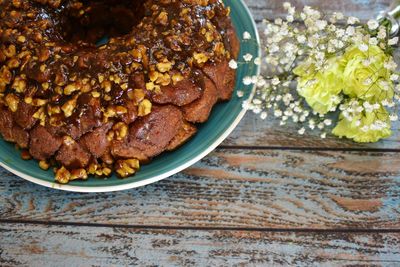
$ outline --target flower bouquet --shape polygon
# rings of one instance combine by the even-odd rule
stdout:
[[[255,83],[257,88],[253,99],[244,102],[245,107],[260,115],[265,120],[270,114],[280,120],[280,124],[284,125],[291,121],[299,124],[298,134],[302,134],[310,130],[318,130],[322,139],[329,133],[341,138],[344,137],[359,142],[375,142],[392,134],[391,128],[393,122],[398,120],[398,110],[400,94],[399,76],[393,54],[399,40],[397,36],[398,25],[392,14],[386,14],[377,19],[361,23],[359,19],[354,17],[346,17],[340,13],[326,14],[307,6],[299,12],[289,3],[284,3],[284,7],[288,14],[284,20],[279,18],[272,22],[264,20],[264,43],[263,47],[265,54],[262,58],[253,59],[250,54],[243,57],[244,63],[251,61],[255,64],[265,63],[263,75],[258,77],[244,77],[243,84]],[[229,64],[234,69],[239,63],[233,61]],[[243,38],[250,41],[251,37],[245,33]]]

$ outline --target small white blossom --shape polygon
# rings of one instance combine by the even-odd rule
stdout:
[[[381,30],[380,29],[377,35],[377,38],[382,40],[386,38],[387,34],[385,29]]]
[[[275,110],[274,112],[274,116],[276,117],[280,117],[284,114],[283,113],[282,111],[278,109],[279,110]]]
[[[282,25],[283,21],[281,18],[276,18],[274,22],[276,25]]]
[[[251,38],[251,34],[249,32],[245,31],[243,34],[243,39],[246,40],[250,40]]]
[[[336,12],[334,13],[337,19],[340,20],[344,19],[344,17],[343,13],[339,12]]]
[[[252,78],[249,76],[247,76],[243,78],[243,83],[244,85],[248,85],[252,84]]]
[[[261,59],[262,58],[258,57],[254,59],[254,64],[257,65],[261,65]]]
[[[267,112],[265,112],[265,111],[261,113],[260,116],[261,119],[264,120],[266,119],[268,115]]]
[[[253,99],[253,103],[254,105],[258,105],[262,104],[261,100],[259,99]]]
[[[379,26],[379,25],[378,21],[372,19],[368,21],[367,24],[369,29],[372,30],[376,30]]]
[[[232,58],[229,62],[229,67],[232,69],[237,69],[238,67],[238,66],[237,62],[233,59]]]
[[[337,31],[335,32],[337,37],[340,38],[344,36],[345,34],[345,30],[343,29],[337,29],[339,30],[335,30]]]
[[[316,25],[319,30],[323,30],[325,29],[327,25],[327,21],[323,20],[317,20],[316,23]]]
[[[352,17],[352,16],[348,18],[347,23],[347,24],[352,25],[357,24],[355,23],[359,23],[359,19],[355,17]]]
[[[397,121],[399,119],[397,114],[391,114],[389,117],[390,121]]]
[[[399,40],[399,37],[395,37],[388,40],[388,45],[391,45],[392,46],[397,44]]]
[[[249,53],[248,53],[244,55],[243,58],[246,62],[250,62],[252,60],[253,56]]]
[[[391,80],[393,81],[397,81],[399,79],[399,75],[397,74],[392,74],[390,77]]]
[[[397,64],[392,60],[394,59],[390,59],[390,60],[384,63],[384,67],[389,70],[393,71],[397,68]]]
[[[237,95],[240,99],[241,98],[244,96],[244,92],[240,90],[237,91]]]
[[[325,119],[324,122],[325,125],[328,126],[332,125],[332,120],[330,119]]]
[[[346,34],[349,36],[353,36],[355,33],[355,28],[352,26],[348,26],[346,29]]]
[[[277,85],[281,82],[280,81],[278,77],[276,77],[272,79],[271,82],[272,85]]]
[[[378,42],[377,38],[373,37],[369,39],[369,44],[372,45],[377,45],[378,43]]]
[[[298,132],[301,136],[302,135],[305,133],[305,129],[303,126],[302,128],[298,130]]]
[[[301,44],[305,43],[307,39],[306,38],[304,35],[301,35],[297,36],[297,41]]]
[[[283,5],[284,9],[287,10],[292,7],[291,3],[289,2],[284,2]]]
[[[369,49],[368,45],[367,45],[364,43],[360,44],[358,47],[361,51],[365,52],[368,51],[368,47]]]
[[[327,135],[326,133],[323,133],[319,136],[323,139],[325,139]]]

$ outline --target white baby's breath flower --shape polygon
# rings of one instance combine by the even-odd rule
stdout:
[[[281,82],[280,81],[278,77],[275,77],[271,80],[271,84],[273,85],[277,85]]]
[[[369,39],[369,44],[372,45],[377,45],[378,43],[378,42],[377,38],[373,37]]]
[[[252,60],[253,56],[249,53],[248,53],[244,55],[243,58],[246,62],[250,62]]]
[[[301,35],[297,36],[297,41],[301,44],[305,43],[307,39],[306,38],[304,35]]]
[[[232,69],[237,69],[238,67],[238,66],[237,62],[233,59],[232,58],[229,62],[229,67]]]
[[[397,81],[399,79],[399,75],[397,74],[392,74],[390,77],[391,80],[393,81]]]
[[[298,134],[303,135],[304,135],[305,131],[305,129],[303,126],[302,128],[298,130]]]
[[[344,17],[343,13],[339,12],[334,12],[334,14],[336,17],[336,19],[340,20],[344,19]]]
[[[251,38],[251,34],[249,32],[245,31],[243,34],[243,39],[246,40],[250,40]]]
[[[263,111],[265,112],[261,112],[260,117],[263,121],[264,120],[266,119],[268,115],[267,112]]]
[[[262,104],[262,101],[260,99],[254,98],[256,99],[252,99],[254,100],[252,101],[254,105],[258,105]]]
[[[327,21],[323,20],[317,20],[316,23],[316,25],[319,30],[323,30],[325,29],[327,25]]]
[[[332,124],[332,120],[330,119],[325,119],[323,123],[327,126],[333,125]]]
[[[278,109],[274,111],[274,116],[277,117],[281,117],[283,114],[284,113],[280,110]]]
[[[336,32],[335,31],[337,37],[340,38],[344,36],[345,34],[345,30],[343,29],[337,29]]]
[[[353,36],[355,33],[355,28],[352,26],[348,26],[346,29],[346,34],[349,36]]]
[[[253,113],[258,114],[262,111],[260,107],[258,106],[256,106],[252,109]]]
[[[335,30],[337,29],[336,26],[334,24],[331,24],[327,26],[327,30],[331,32],[337,31]]]
[[[363,43],[358,46],[358,47],[361,51],[365,52],[368,51],[368,47],[369,48],[367,44]]]
[[[320,138],[325,139],[327,135],[328,134],[324,132],[324,134],[323,132],[320,136]]]
[[[283,21],[281,18],[276,18],[274,21],[275,24],[278,25],[282,25]]]
[[[388,70],[393,71],[397,68],[397,64],[394,62],[392,58],[391,59],[384,63],[384,68],[386,68]]]
[[[382,89],[385,91],[388,91],[390,89],[390,85],[388,81],[381,80],[380,82],[379,80],[379,85],[381,88]]]
[[[399,118],[397,114],[391,114],[389,117],[390,121],[397,121]]]
[[[388,45],[394,46],[392,45],[397,45],[398,41],[399,41],[399,37],[395,37],[388,40]]]
[[[286,16],[287,23],[288,22],[293,22],[294,20],[294,19],[293,15],[290,15]]]
[[[387,34],[385,29],[380,29],[377,35],[377,38],[382,40],[386,38]]]
[[[377,21],[373,19],[372,19],[368,21],[367,24],[369,29],[372,30],[376,30],[379,26],[379,25],[378,21]]]
[[[244,92],[240,90],[237,91],[237,95],[240,99],[241,98],[244,96]]]
[[[286,11],[287,10],[292,7],[291,3],[289,2],[285,2],[283,3],[283,7]]]
[[[252,84],[252,78],[249,76],[247,76],[243,78],[243,83],[244,85],[248,85]]]
[[[293,7],[291,7],[287,10],[288,12],[288,14],[293,15],[295,14],[295,9],[296,11],[295,7],[291,6]]]
[[[357,23],[359,23],[359,19],[355,17],[350,16],[347,20],[347,24],[349,25],[353,25]]]

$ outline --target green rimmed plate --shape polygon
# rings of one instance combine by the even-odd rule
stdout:
[[[253,86],[243,86],[242,81],[245,76],[259,75],[259,68],[255,63],[239,65],[237,72],[237,81],[235,91],[240,90],[244,92],[243,98],[238,98],[235,93],[231,101],[225,103],[221,103],[215,106],[208,121],[200,126],[197,135],[182,147],[172,152],[164,153],[153,160],[150,164],[142,166],[141,170],[134,176],[124,179],[118,179],[115,175],[107,179],[90,178],[85,181],[74,181],[66,185],[54,183],[54,175],[52,171],[44,171],[39,168],[37,161],[25,161],[20,158],[20,153],[16,150],[13,144],[0,140],[0,165],[11,172],[31,182],[56,189],[79,192],[103,192],[123,190],[137,187],[152,183],[168,177],[183,170],[201,159],[213,150],[230,134],[240,121],[245,114],[246,110],[242,108],[242,101],[252,96],[254,92]],[[241,42],[241,50],[239,58],[241,59],[244,54],[249,53],[256,57],[260,56],[259,43],[259,38],[255,23],[251,15],[249,10],[242,0],[226,0],[225,4],[231,7],[231,16],[239,37],[246,31],[251,34],[253,39]]]

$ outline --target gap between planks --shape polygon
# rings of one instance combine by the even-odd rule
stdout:
[[[113,228],[136,229],[161,230],[185,230],[208,231],[232,231],[255,232],[273,232],[280,233],[278,232],[288,233],[292,232],[299,233],[372,233],[400,233],[400,229],[380,228],[382,229],[350,228],[346,229],[346,228],[335,229],[327,228],[326,229],[322,228],[317,229],[315,228],[272,228],[240,227],[211,227],[189,226],[169,226],[147,225],[112,224],[98,223],[65,222],[49,221],[21,220],[0,219],[0,224],[18,224],[37,225],[60,226],[92,227],[95,228]]]
[[[219,149],[232,149],[238,150],[236,149],[245,150],[283,150],[288,151],[286,150],[305,151],[337,151],[342,152],[340,151],[347,152],[381,152],[396,153],[400,153],[400,149],[380,148],[367,148],[369,147],[364,148],[360,147],[361,148],[343,147],[344,148],[338,147],[309,147],[275,146],[260,146],[238,145],[221,145],[216,148]]]

